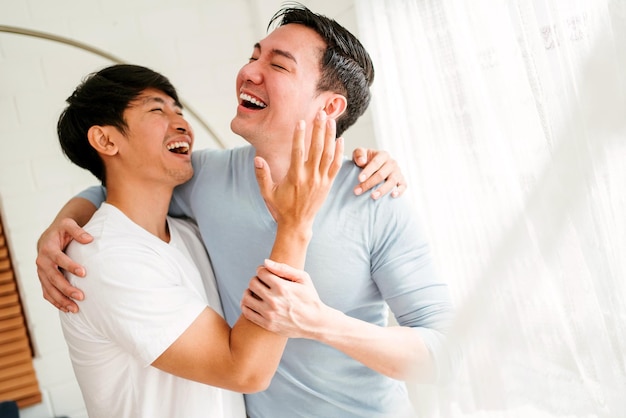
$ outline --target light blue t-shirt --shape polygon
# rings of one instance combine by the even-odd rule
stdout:
[[[311,277],[322,302],[351,316],[384,327],[387,323],[388,304],[400,325],[412,327],[421,335],[435,359],[439,375],[443,377],[454,362],[442,348],[446,340],[445,333],[452,320],[452,304],[447,286],[437,277],[433,269],[429,249],[408,199],[383,198],[375,201],[366,194],[356,197],[353,192],[360,169],[350,161],[345,161],[325,203],[317,214],[304,268]],[[276,232],[276,223],[263,202],[255,176],[253,160],[256,151],[250,146],[227,150],[201,150],[193,153],[192,160],[195,171],[193,179],[175,189],[171,214],[188,216],[196,220],[213,266],[226,318],[232,326],[240,315],[240,299],[256,269],[271,252]],[[266,391],[246,396],[247,411],[251,418],[340,417],[405,417],[410,404],[405,384],[374,371],[337,350],[318,342],[306,339],[290,339],[272,383]],[[96,199],[84,193],[86,197],[99,204]]]

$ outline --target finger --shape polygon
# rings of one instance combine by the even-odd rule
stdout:
[[[269,166],[265,160],[261,157],[257,156],[254,158],[255,170],[255,174],[262,196],[268,196],[273,187],[273,182],[271,176],[271,171]]]
[[[395,198],[400,197],[406,191],[407,187],[407,185],[405,184],[400,184],[392,191],[391,196]]]
[[[256,299],[248,290],[245,291],[240,304],[242,314],[248,319],[256,324],[265,328],[269,329],[271,317],[271,309],[264,301]]]
[[[61,229],[68,235],[73,239],[83,244],[90,243],[94,238],[82,228],[72,219],[66,218],[61,221]]]
[[[319,171],[324,176],[329,176],[329,171],[335,162],[335,159],[342,156],[342,154],[336,154],[337,149],[336,126],[336,122],[333,118],[326,121],[326,127],[324,135],[324,149],[319,164]]]
[[[258,301],[263,301],[263,299],[259,294],[258,289],[256,292],[253,287],[254,286],[249,286],[248,289],[246,289],[245,295],[249,296]]]
[[[284,283],[292,281],[290,279],[281,277],[270,271],[266,267],[259,271],[255,279],[265,287],[261,288],[258,284],[250,284],[250,288],[259,294],[264,299],[274,296],[278,296],[284,293]]]
[[[70,285],[62,274],[57,270],[55,276],[47,276],[38,269],[41,284],[44,297],[47,300],[59,309],[65,312],[78,312],[78,305],[71,299],[67,296],[76,295],[79,300],[83,300],[83,293]],[[63,293],[65,290],[66,294]]]
[[[79,309],[77,304],[73,301],[65,296],[55,288],[50,288],[46,291],[43,291],[43,295],[45,300],[49,302],[58,309],[65,312],[77,313]]]
[[[340,170],[343,164],[344,142],[343,137],[338,137],[335,142],[335,150],[334,157],[333,161],[329,170],[329,178],[334,179]]]
[[[50,259],[55,265],[48,268],[56,270],[58,273],[57,266],[61,269],[70,272],[75,275],[79,277],[85,277],[86,272],[83,266],[75,262],[69,257],[64,253],[60,251],[55,251],[54,254],[50,255]],[[48,272],[52,275],[52,271]]]
[[[383,175],[377,172],[369,178],[364,182],[359,184],[356,188],[360,190],[360,194],[367,191],[372,189],[378,185],[381,185],[376,189],[371,192],[372,198],[376,199],[383,195],[383,191],[386,193],[394,187],[395,182],[396,181],[388,178],[385,183],[380,184],[384,179]]]
[[[371,196],[374,200],[378,199],[383,196],[391,192],[395,189],[397,185],[397,181],[394,176],[389,177],[381,184],[374,190],[372,191]]]
[[[306,124],[304,120],[300,120],[297,124],[294,133],[292,145],[291,162],[291,167],[301,167],[304,165],[305,149],[305,134]]]
[[[248,294],[244,294],[244,296],[240,304],[241,310],[245,318],[258,325],[262,327],[264,323],[264,319],[255,306],[256,300]]]
[[[272,322],[263,317],[261,313],[255,311],[245,306],[242,306],[242,313],[246,319],[260,327],[271,332],[277,333],[279,331],[278,328],[272,325]]]
[[[64,294],[65,296],[80,300],[83,300],[83,292],[72,286],[58,268],[70,271],[74,271],[75,276],[84,277],[86,273],[84,268],[71,260],[68,256],[61,252],[57,251],[57,255],[50,257],[43,254],[38,255],[36,261],[38,276],[43,287],[46,288],[50,286],[54,287]]]
[[[308,274],[302,270],[297,269],[283,263],[278,263],[266,258],[264,265],[269,271],[280,277],[294,282],[298,282],[302,283],[310,281]]]
[[[355,194],[359,188],[359,194],[374,188],[377,184],[381,186],[372,192],[372,197],[376,199],[392,190],[398,184],[397,167],[397,163],[392,160],[386,162],[379,170],[372,174],[369,178],[358,185],[355,189]]]
[[[255,294],[259,300],[263,300],[266,296],[271,287],[269,286],[262,280],[257,277],[253,277],[249,283],[248,289]]]
[[[355,164],[360,167],[363,168],[367,162],[367,152],[365,148],[358,147],[360,148],[357,148],[353,151],[352,158]]]
[[[386,151],[377,151],[374,153],[370,150],[368,150],[368,163],[363,169],[359,177],[359,181],[362,182],[366,181],[366,180],[381,169],[390,158]]]
[[[394,198],[400,197],[406,190],[407,188],[407,184],[405,180],[403,175],[400,173],[397,185],[392,191],[390,195]]]
[[[317,170],[320,160],[325,149],[325,138],[328,118],[326,113],[324,110],[320,110],[314,120],[312,131],[311,139],[307,161],[308,166]]]

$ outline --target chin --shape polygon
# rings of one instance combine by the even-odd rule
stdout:
[[[238,120],[237,115],[231,122],[230,127],[232,132],[241,137],[248,142],[251,143],[250,138],[254,137],[254,131],[250,129],[245,127],[245,125],[242,121]]]

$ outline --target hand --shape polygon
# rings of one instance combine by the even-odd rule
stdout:
[[[263,198],[279,226],[311,226],[316,213],[323,203],[341,166],[343,157],[343,138],[335,139],[336,127],[334,119],[328,119],[325,111],[320,111],[314,123],[308,156],[305,161],[305,122],[300,120],[294,132],[290,165],[285,178],[278,184],[273,182],[269,166],[262,157],[255,157],[256,176]]]
[[[359,177],[360,184],[355,187],[354,192],[357,196],[369,190],[378,184],[384,181],[376,190],[372,192],[371,197],[376,200],[391,191],[391,196],[395,198],[401,196],[407,188],[405,179],[396,161],[385,151],[379,151],[370,149],[356,148],[353,152],[353,160],[357,166],[364,167]]]
[[[257,276],[252,278],[241,302],[242,314],[250,321],[270,331],[289,338],[313,338],[316,334],[316,329],[324,324],[323,318],[326,307],[321,301],[308,274],[302,270],[295,269],[285,264],[275,262],[271,260],[265,260],[265,264],[257,269]]]
[[[68,218],[52,224],[41,236],[37,243],[38,255],[36,260],[37,272],[43,291],[44,298],[51,303],[58,309],[64,312],[78,312],[78,305],[70,297],[77,300],[82,300],[84,296],[82,292],[69,284],[60,269],[67,270],[80,277],[84,277],[86,273],[82,266],[74,262],[62,252],[73,239],[85,245],[94,239],[87,233],[73,220]]]

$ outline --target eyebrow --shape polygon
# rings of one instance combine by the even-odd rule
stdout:
[[[162,104],[166,104],[165,100],[164,100],[160,97],[150,96],[146,96],[148,97],[144,97],[142,101],[141,99],[141,104],[148,104],[151,102],[157,102]]]
[[[272,48],[271,53],[275,55],[279,55],[284,57],[293,61],[297,64],[297,61],[295,57],[289,52],[284,50],[278,49],[273,49]],[[259,50],[260,52],[261,50],[261,46],[258,42],[254,44],[254,48]]]
[[[167,103],[163,98],[156,96],[147,96],[140,100],[141,105],[146,105],[155,102],[165,105],[167,105]],[[183,108],[181,104],[177,102],[172,99],[174,104],[174,107],[178,108],[182,110]]]

